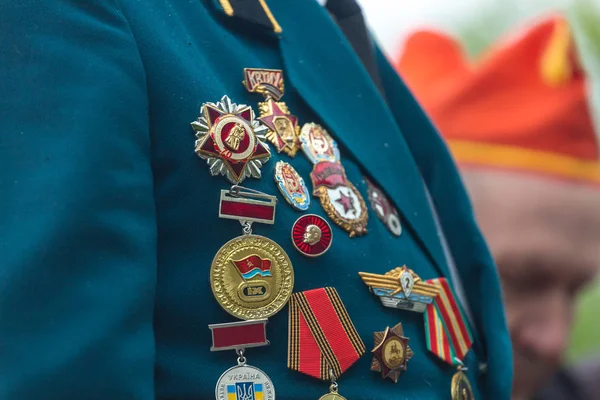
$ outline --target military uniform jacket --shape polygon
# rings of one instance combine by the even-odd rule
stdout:
[[[315,122],[325,126],[339,145],[347,176],[367,199],[365,177],[374,181],[388,196],[400,213],[404,232],[395,238],[369,209],[368,235],[352,239],[335,225],[333,246],[325,255],[310,260],[295,251],[289,238],[291,226],[300,214],[284,203],[272,180],[275,161],[283,159],[291,163],[308,184],[312,164],[301,154],[292,159],[276,152],[262,170],[263,179],[246,179],[243,186],[280,196],[275,223],[254,228],[262,235],[277,241],[288,252],[295,269],[295,292],[327,286],[336,288],[369,351],[374,333],[401,321],[415,355],[397,385],[369,370],[371,358],[368,352],[337,381],[348,400],[449,399],[452,369],[427,351],[422,315],[383,307],[358,278],[358,270],[382,274],[405,263],[424,279],[443,277],[461,281],[471,310],[475,344],[465,359],[469,378],[478,399],[507,399],[510,393],[512,364],[497,275],[451,158],[430,122],[379,50],[373,53],[384,93],[380,92],[338,26],[323,7],[311,0],[271,0],[269,16],[261,1],[230,1],[231,11],[217,1],[121,0],[55,1],[27,0],[0,4],[0,397],[4,399],[212,399],[217,377],[235,361],[229,352],[211,353],[209,323],[235,321],[213,300],[207,272],[218,247],[241,233],[239,222],[218,218],[219,191],[231,185],[224,179],[210,176],[205,162],[196,156],[190,122],[196,119],[201,105],[227,95],[235,102],[255,106],[261,99],[240,85],[245,67],[283,69],[286,86],[285,102],[302,123]],[[248,350],[248,358],[271,376],[279,399],[316,399],[327,392],[328,384],[286,369],[287,309],[269,319],[270,347]],[[431,195],[459,275],[452,278],[428,200],[425,187]],[[325,215],[314,198],[308,212]]]

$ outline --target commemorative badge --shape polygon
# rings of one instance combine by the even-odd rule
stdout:
[[[365,179],[367,183],[368,193],[368,197],[372,208],[377,216],[385,225],[390,232],[395,236],[400,236],[402,232],[402,228],[399,215],[397,211],[393,206],[385,194],[368,179]]]
[[[292,263],[283,248],[270,239],[252,233],[252,222],[274,224],[277,197],[234,185],[230,190],[221,190],[219,217],[241,221],[244,234],[231,240],[221,247],[213,259],[210,270],[210,278],[211,288],[218,303],[232,316],[246,320],[267,318],[278,312],[287,302],[293,290],[294,278]]]
[[[278,153],[284,151],[289,157],[294,157],[300,147],[298,118],[290,113],[286,104],[279,101],[284,93],[283,71],[279,70],[267,69],[245,68],[243,84],[249,92],[262,94],[266,101],[259,103],[259,109],[260,115],[258,119],[269,129],[265,136],[274,146]]]
[[[432,304],[428,306],[425,315],[425,322],[426,342],[428,350],[444,362],[457,368],[451,383],[451,400],[474,400],[474,395],[470,383],[465,373],[466,369],[462,361],[473,344],[472,334],[457,300],[446,278],[437,278],[426,282],[435,285],[439,288],[439,293]]]
[[[200,116],[191,125],[196,134],[195,151],[199,157],[206,160],[210,168],[211,175],[225,175],[232,184],[240,184],[246,177],[261,178],[261,166],[270,159],[271,155],[268,145],[263,141],[267,128],[255,119],[254,112],[250,106],[232,103],[228,96],[223,96],[219,102],[215,103],[208,102],[203,104],[200,110]]]
[[[293,167],[289,163],[282,161],[277,161],[275,168],[274,178],[281,193],[288,203],[294,208],[301,211],[305,211],[309,208],[310,202],[310,195],[304,181]]]
[[[288,365],[290,369],[324,381],[330,381],[329,393],[322,396],[319,400],[345,400],[338,392],[337,379],[365,353],[366,349],[347,312],[335,288],[321,288],[298,293],[294,293],[290,299],[289,308]]]
[[[371,369],[372,371],[381,372],[382,379],[389,378],[396,384],[401,373],[407,369],[407,363],[414,354],[408,344],[409,339],[403,336],[402,324],[399,323],[392,328],[387,327],[384,331],[374,333],[374,339],[375,345],[372,351],[373,355]]]
[[[326,161],[315,164],[311,173],[311,178],[313,186],[313,194],[319,198],[323,208],[332,221],[348,232],[350,237],[363,235],[367,233],[366,227],[368,219],[368,214],[365,202],[357,188],[347,180],[343,166],[339,163]]]
[[[212,335],[212,343],[211,351],[235,350],[237,354],[237,365],[230,368],[221,375],[217,382],[215,390],[215,399],[220,400],[275,400],[275,391],[273,383],[266,373],[255,367],[247,364],[245,349],[249,348],[269,345],[266,335],[266,319],[209,325]]]
[[[325,219],[317,215],[311,214],[307,214],[299,218],[294,224],[292,228],[292,241],[296,249],[302,254],[309,257],[316,257],[325,253],[331,245],[333,236],[330,226]]]
[[[313,164],[316,164],[323,161],[336,162],[340,162],[340,154],[337,144],[325,129],[319,125],[314,123],[306,123],[302,128],[300,138],[302,148],[305,154]]]
[[[394,308],[422,313],[426,312],[427,306],[431,305],[438,294],[440,290],[437,285],[427,282],[422,281],[420,277],[413,271],[404,266],[393,269],[383,275],[373,273],[359,272],[359,275],[372,293],[377,296],[385,307]]]

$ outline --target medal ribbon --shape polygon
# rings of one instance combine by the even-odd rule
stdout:
[[[427,344],[427,348],[441,359],[451,365],[461,365],[456,359],[462,360],[471,347],[473,340],[469,327],[446,278],[439,278],[426,281],[427,283],[434,284],[440,288],[440,292],[435,298],[433,304],[428,306],[425,315],[425,323]]]
[[[289,325],[288,368],[322,380],[331,380],[330,371],[334,374],[333,378],[339,377],[365,353],[366,349],[350,319],[344,306],[335,288],[321,288],[298,293],[292,294],[289,304]]]

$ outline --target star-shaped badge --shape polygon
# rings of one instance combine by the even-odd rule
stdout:
[[[397,383],[398,379],[402,372],[407,369],[407,363],[414,354],[408,344],[409,339],[403,336],[403,331],[401,323],[399,323],[392,328],[387,327],[383,332],[374,332],[374,338],[375,346],[372,352],[373,356],[371,370],[380,372],[383,379],[388,378]]]
[[[282,102],[277,102],[272,99],[259,103],[260,116],[258,119],[270,129],[265,136],[275,147],[278,152],[284,151],[289,157],[294,157],[300,146],[298,120],[296,116],[290,114],[286,105]]]
[[[199,157],[206,160],[210,168],[211,175],[225,175],[232,184],[239,184],[247,177],[261,178],[261,166],[272,156],[264,138],[267,128],[255,119],[254,112],[250,106],[232,103],[228,96],[223,96],[220,102],[214,103],[207,102],[202,105],[199,118],[191,124],[196,134],[195,150]]]
[[[354,211],[354,201],[352,197],[346,194],[342,191],[340,191],[340,197],[337,199],[335,201],[343,206],[344,210],[345,215],[346,214],[350,211]]]

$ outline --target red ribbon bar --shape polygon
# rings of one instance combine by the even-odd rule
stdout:
[[[288,361],[289,368],[319,379],[328,380],[332,377],[338,378],[363,355],[366,349],[350,319],[335,289],[331,288],[323,288],[292,294],[289,305],[290,309]]]
[[[227,190],[222,190],[221,195],[219,213],[219,217],[229,219],[244,220],[252,222],[259,222],[269,224],[274,224],[276,203],[275,198],[267,200],[258,200],[231,196]]]
[[[218,351],[234,349],[241,349],[269,345],[266,335],[266,329],[267,319],[256,320],[217,324],[213,324],[209,325],[209,329],[211,329],[212,333],[213,344],[210,351]]]

